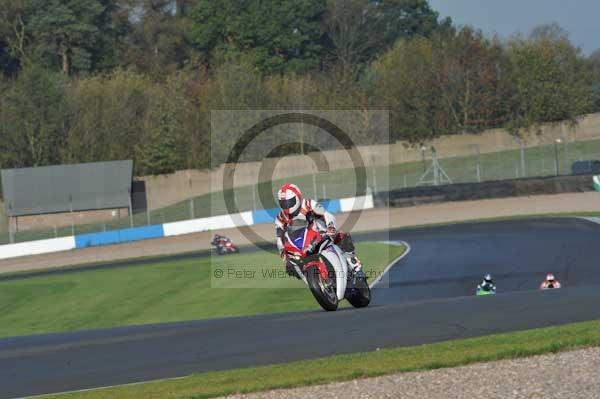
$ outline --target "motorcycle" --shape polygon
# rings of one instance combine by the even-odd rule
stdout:
[[[212,239],[214,240],[210,242],[215,248],[218,254],[220,255],[224,255],[234,253],[239,253],[239,248],[234,244],[230,241],[224,238],[219,238],[221,239]]]
[[[346,299],[355,307],[360,308],[368,306],[371,300],[371,292],[366,277],[361,273],[354,273],[349,270],[346,258],[343,252],[334,242],[332,238],[325,234],[326,228],[320,221],[310,222],[303,220],[295,221],[288,227],[284,249],[287,260],[292,264],[298,276],[307,284],[316,300],[325,311],[336,311],[341,300]]]
[[[496,289],[494,288],[489,288],[483,287],[480,285],[479,285],[476,290],[476,295],[478,296],[491,295],[495,295],[496,293]]]

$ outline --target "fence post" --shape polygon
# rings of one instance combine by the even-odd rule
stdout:
[[[188,174],[188,182],[190,194],[190,219],[195,219],[194,199],[193,197],[192,182],[191,178],[189,175],[189,171]]]
[[[149,186],[148,188],[145,184],[144,186],[145,190],[145,196],[146,214],[147,224],[149,227],[151,223],[151,219],[149,205]]]
[[[14,234],[11,221],[12,221],[12,217],[10,216],[8,216],[8,225],[9,237],[9,241],[12,245],[14,242]]]
[[[569,174],[569,165],[568,161],[569,157],[568,148],[568,144],[567,137],[563,136],[562,141],[563,139],[564,149],[564,165],[563,170],[564,168],[564,174],[567,175]]]
[[[130,227],[133,228],[134,226],[133,214],[132,209],[132,195],[130,190],[128,198],[129,200],[129,211]]]
[[[554,142],[554,151],[555,171],[555,175],[558,176],[559,174],[559,170],[558,151],[558,142],[559,144],[561,140],[560,139],[556,139]]]
[[[478,183],[481,183],[481,177],[482,179],[481,172],[481,157],[479,144],[475,144],[474,147],[476,151],[477,155],[476,174]]]
[[[72,236],[75,236],[74,225],[73,206],[72,200],[72,196],[73,195],[69,194],[69,204],[71,220],[71,230]]]
[[[527,175],[526,167],[525,154],[525,150],[524,143],[520,138],[519,140],[520,148],[521,164],[521,168],[522,176],[524,179]]]

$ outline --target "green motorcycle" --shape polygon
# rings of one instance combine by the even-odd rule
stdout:
[[[486,287],[478,286],[476,290],[476,294],[477,296],[494,295],[496,294],[496,287]]]

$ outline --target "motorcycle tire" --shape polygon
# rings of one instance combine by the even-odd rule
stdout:
[[[225,255],[226,251],[221,247],[219,247],[218,250],[218,254],[221,255]]]
[[[359,278],[356,282],[352,291],[351,295],[347,298],[351,305],[356,308],[362,308],[366,307],[370,304],[371,298],[371,291],[366,278]]]
[[[337,310],[339,302],[337,297],[335,280],[332,281],[329,288],[329,293],[325,291],[325,286],[326,282],[324,282],[320,273],[317,267],[311,267],[306,272],[307,282],[314,297],[322,308],[327,311],[333,311]],[[335,279],[335,272],[332,266],[325,262],[328,272],[328,279]]]

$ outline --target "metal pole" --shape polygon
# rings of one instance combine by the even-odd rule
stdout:
[[[316,180],[316,174],[313,174],[312,179],[313,177],[313,191],[315,199],[318,199],[317,185]]]
[[[14,243],[14,233],[12,228],[12,224],[11,222],[12,218],[10,215],[8,218],[9,242],[12,243],[10,244]]]
[[[558,152],[557,141],[555,141],[554,144],[555,162],[555,175],[558,176],[559,174],[559,169],[558,156]]]
[[[195,219],[195,215],[194,202],[192,186],[192,181],[190,177],[188,177],[188,180],[190,192],[190,219]]]
[[[72,200],[72,196],[73,195],[69,194],[69,202],[71,221],[71,230],[72,236],[75,236],[74,225],[73,207]]]
[[[522,177],[525,178],[527,174],[526,170],[525,153],[525,149],[524,144],[522,140],[519,140],[520,148],[521,163],[521,167]]]
[[[422,154],[423,172],[424,173],[426,173],[427,169],[426,161],[425,150],[426,152],[426,147],[422,146],[421,148]]]
[[[133,216],[132,207],[132,203],[131,192],[129,192],[129,209],[130,227],[133,228],[134,226]]]
[[[326,184],[323,184],[322,189],[323,187],[323,199],[327,199],[327,195]]]
[[[480,148],[478,144],[475,146],[477,154],[477,168],[476,166],[477,177],[478,183],[481,183],[481,167],[480,152]]]
[[[439,185],[439,167],[436,150],[433,146],[431,150],[432,152],[432,160],[433,166],[434,180],[434,184],[435,186]]]
[[[253,210],[255,210],[257,209],[256,192],[256,185],[253,184],[252,187],[252,196]]]
[[[146,188],[146,184],[144,184],[145,192],[144,194],[145,196],[146,215],[147,223],[148,227],[151,223],[151,219],[149,205],[149,190],[147,186]]]
[[[373,191],[376,192],[377,192],[377,180],[376,175],[375,168],[376,167],[372,166],[373,184]]]
[[[564,148],[564,164],[563,168],[564,170],[564,174],[569,174],[568,169],[569,168],[568,163],[569,156],[568,149],[568,143],[566,138],[563,138]]]

